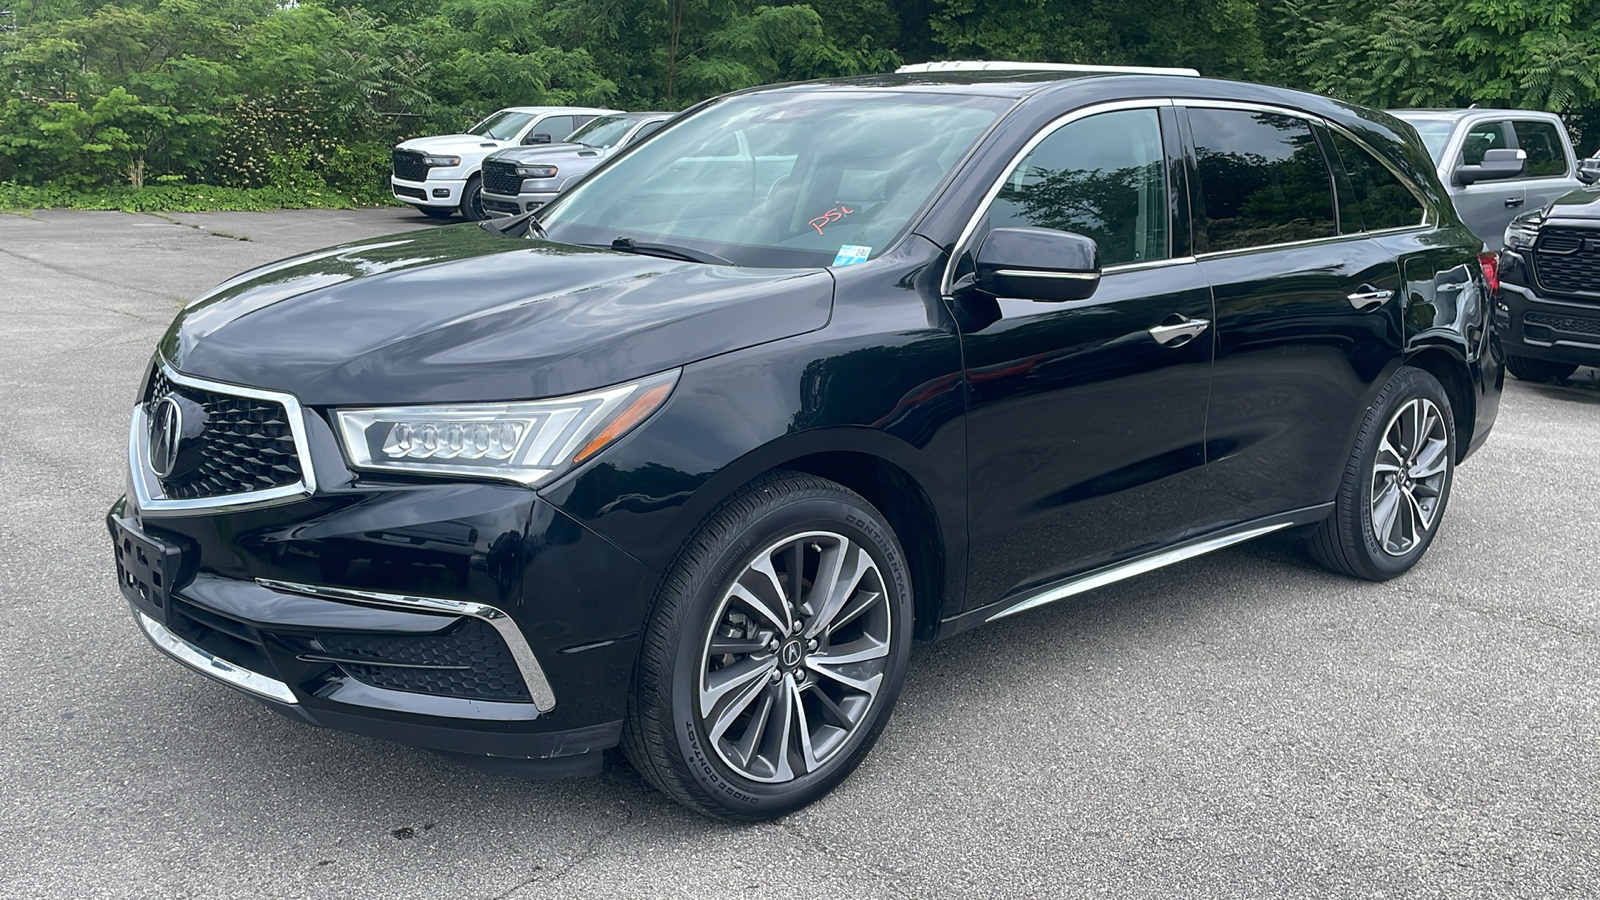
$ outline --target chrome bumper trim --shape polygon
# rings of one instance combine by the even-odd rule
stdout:
[[[554,709],[556,698],[541,665],[521,631],[510,617],[499,608],[481,603],[311,585],[261,578],[257,578],[255,583],[270,590],[337,601],[386,607],[416,612],[439,613],[476,618],[489,624],[504,640],[516,663],[535,706],[542,714]]]
[[[290,688],[283,682],[233,664],[181,638],[140,611],[134,610],[140,625],[146,635],[158,649],[180,662],[208,676],[249,692],[292,706],[298,702]]]

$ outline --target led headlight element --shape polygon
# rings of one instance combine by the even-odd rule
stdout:
[[[433,155],[425,155],[423,161],[425,165],[431,167],[454,167],[460,165],[461,160],[459,156]]]
[[[1505,247],[1516,250],[1530,250],[1537,239],[1543,212],[1535,211],[1520,215],[1513,219],[1506,228],[1503,242]]]
[[[515,171],[517,175],[527,178],[550,178],[555,177],[558,173],[558,169],[556,166],[544,165],[536,165],[534,166],[518,166]]]
[[[538,485],[598,453],[661,408],[677,381],[679,369],[648,378],[583,394],[538,401],[422,407],[398,407],[338,410],[336,416],[344,446],[355,469],[454,475],[513,481],[530,486]]]

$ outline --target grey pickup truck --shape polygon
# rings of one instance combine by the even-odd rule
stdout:
[[[516,147],[492,154],[483,163],[483,208],[489,217],[513,216],[538,209],[617,153],[639,142],[664,126],[676,114],[665,112],[632,112],[601,116],[569,136],[565,142],[534,147]]]
[[[1566,129],[1557,115],[1534,110],[1472,109],[1402,109],[1389,112],[1415,127],[1427,148],[1461,218],[1494,252],[1501,248],[1506,227],[1514,217],[1528,210],[1538,210],[1595,178],[1589,171],[1581,171]]]

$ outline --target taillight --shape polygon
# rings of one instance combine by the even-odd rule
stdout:
[[[1500,286],[1498,271],[1498,253],[1485,252],[1478,255],[1478,260],[1489,289],[1491,295],[1497,294]]]

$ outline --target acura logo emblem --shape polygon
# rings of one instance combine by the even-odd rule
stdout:
[[[168,395],[156,404],[149,426],[149,460],[151,467],[157,476],[164,479],[170,477],[176,468],[183,428],[183,410],[173,395]]]
[[[790,641],[783,646],[780,653],[780,661],[783,666],[790,668],[797,666],[800,661],[802,653],[801,647],[798,641]]]

